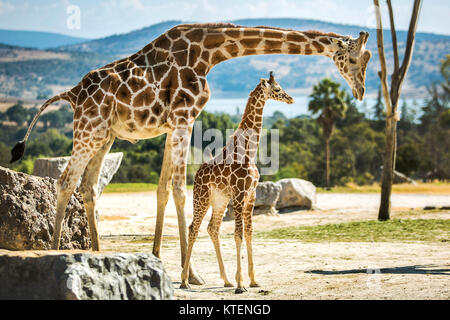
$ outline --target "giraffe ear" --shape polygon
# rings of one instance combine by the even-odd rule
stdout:
[[[268,87],[269,85],[268,81],[266,79],[262,78],[261,77],[260,82],[263,86]]]

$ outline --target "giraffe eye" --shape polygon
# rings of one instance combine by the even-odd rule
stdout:
[[[352,64],[356,64],[356,59],[349,57],[349,62]]]

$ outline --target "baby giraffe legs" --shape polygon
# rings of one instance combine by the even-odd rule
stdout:
[[[259,285],[255,279],[253,259],[252,242],[252,218],[253,210],[255,199],[255,194],[256,188],[250,196],[249,199],[246,203],[244,210],[244,232],[246,243],[248,259],[248,273],[250,280],[250,287],[259,287]]]
[[[228,279],[225,269],[220,247],[219,232],[223,216],[225,209],[225,205],[220,208],[213,208],[212,216],[210,222],[208,226],[208,232],[212,241],[213,242],[219,266],[220,274],[221,277],[224,282],[224,287],[233,287],[233,285]]]

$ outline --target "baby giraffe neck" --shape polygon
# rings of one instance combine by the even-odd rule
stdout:
[[[255,130],[258,135],[262,127],[263,121],[263,113],[265,104],[267,100],[267,95],[261,85],[259,85],[250,93],[239,127],[242,130]]]

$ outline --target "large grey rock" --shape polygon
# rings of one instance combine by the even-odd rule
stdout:
[[[259,182],[257,186],[256,191],[255,207],[274,207],[279,197],[281,191],[281,187],[278,183],[270,182]]]
[[[15,252],[0,250],[0,299],[16,299],[87,300],[116,300],[173,299],[173,286],[170,278],[165,271],[161,260],[151,254],[111,253],[107,254],[79,253],[56,251]]]
[[[51,248],[51,240],[56,212],[56,180],[47,177],[43,178],[16,172],[0,166],[0,248],[12,250],[46,250]],[[67,207],[61,235],[61,249],[89,249],[91,245],[89,235],[87,219],[81,196],[77,190],[72,196]]]
[[[314,209],[316,204],[316,187],[310,182],[302,179],[292,178],[288,178],[286,179],[282,179],[276,182],[281,186],[281,191],[278,200],[276,204],[276,209],[292,208],[293,207],[301,209]]]
[[[278,213],[275,207],[282,187],[278,184],[273,182],[259,182],[256,189],[255,202],[254,206],[253,215],[277,215]],[[228,205],[227,210],[225,214],[224,220],[233,220],[234,216],[232,202],[231,200]]]
[[[61,175],[70,159],[70,157],[56,157],[54,158],[42,158],[36,159],[34,164],[33,175],[44,177],[50,177],[56,179]],[[118,152],[116,153],[110,153],[106,155],[103,164],[99,178],[98,189],[98,195],[100,196],[106,186],[110,182],[120,166],[123,156],[123,152]]]

